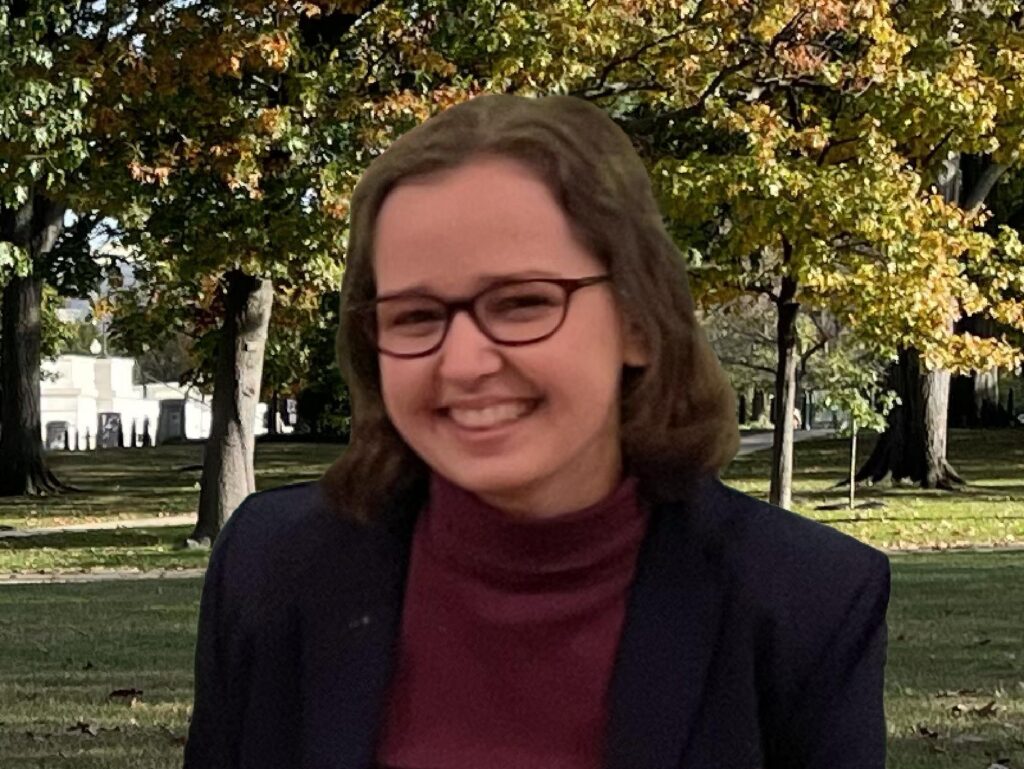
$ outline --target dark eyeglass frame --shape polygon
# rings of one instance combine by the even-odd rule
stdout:
[[[612,280],[610,274],[578,278],[530,278],[506,280],[491,284],[474,295],[449,301],[427,293],[405,293],[380,297],[354,306],[349,310],[358,320],[359,324],[378,351],[391,357],[406,359],[424,357],[432,354],[443,346],[456,312],[466,311],[480,332],[493,342],[505,346],[522,346],[540,342],[551,337],[564,325],[573,294],[581,288]],[[504,341],[493,336],[481,321],[476,310],[476,304],[482,296],[501,288],[526,283],[546,283],[558,286],[564,291],[565,297],[560,320],[551,331],[537,338],[521,341]],[[391,299],[423,298],[435,301],[445,309],[444,327],[438,342],[426,351],[414,353],[397,353],[381,348],[377,340],[377,305]]]

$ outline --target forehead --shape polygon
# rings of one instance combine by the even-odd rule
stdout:
[[[374,270],[378,293],[400,291],[414,286],[431,288],[440,292],[466,290],[477,287],[483,278],[534,271],[573,276],[593,270],[599,263],[573,234],[571,224],[547,185],[532,168],[516,160],[497,156],[482,156],[453,169],[404,181],[388,194],[378,214],[374,237]]]

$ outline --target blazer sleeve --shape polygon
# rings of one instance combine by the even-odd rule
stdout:
[[[787,721],[786,738],[776,742],[785,754],[777,764],[793,769],[884,769],[886,762],[886,733],[883,695],[887,640],[886,614],[890,592],[890,565],[885,555],[874,551],[869,572],[849,595],[839,600],[839,619],[824,637],[816,659],[812,659],[805,675],[798,681],[794,707]]]
[[[233,553],[238,546],[235,535],[244,505],[233,515],[218,537],[212,550],[201,595],[194,668],[194,702],[184,755],[184,769],[229,769],[238,766],[238,748],[244,704],[247,661],[246,643],[237,601],[240,577]]]

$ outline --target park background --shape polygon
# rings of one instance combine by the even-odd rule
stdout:
[[[1024,335],[1024,9],[1006,0],[815,0],[365,1],[14,0],[0,5],[0,522],[0,763],[6,767],[167,767],[179,765],[191,698],[191,666],[201,575],[211,541],[239,501],[254,490],[315,478],[344,449],[351,412],[332,356],[351,193],[365,166],[398,136],[439,110],[482,93],[571,94],[598,104],[624,129],[648,167],[667,227],[687,262],[702,321],[737,390],[747,449],[725,472],[726,481],[889,551],[893,565],[887,705],[891,767],[1024,766],[1024,507],[1024,431],[1020,424]],[[44,449],[39,385],[50,360],[98,353],[131,358],[138,382],[172,382],[201,394],[211,405],[207,440],[144,446],[75,451]],[[295,432],[255,439],[260,400]],[[67,322],[69,298],[86,301],[87,316]],[[827,432],[800,431],[813,411]]]

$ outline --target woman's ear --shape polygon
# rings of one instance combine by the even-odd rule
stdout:
[[[623,347],[623,363],[628,366],[635,367],[644,367],[650,364],[650,351],[646,336],[638,324],[626,318],[623,313],[622,329]]]

